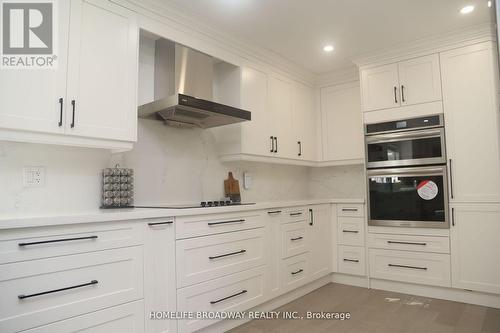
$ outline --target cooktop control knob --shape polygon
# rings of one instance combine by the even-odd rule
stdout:
[[[204,201],[202,201],[200,205],[202,207],[206,207],[207,203]]]

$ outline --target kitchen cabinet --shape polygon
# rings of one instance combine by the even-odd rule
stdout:
[[[135,13],[105,0],[74,0],[61,2],[58,7],[58,68],[49,70],[19,70],[3,71],[0,81],[0,138],[7,140],[107,148],[131,148],[131,143],[136,140],[137,106],[136,100],[137,88],[137,74],[138,28]]]
[[[337,222],[334,226],[336,227],[336,242],[334,247],[337,251],[337,272],[345,274],[365,276],[366,272],[365,238],[366,222],[363,204],[340,204],[336,206],[337,212]]]
[[[271,125],[270,134],[275,137],[274,156],[285,158],[297,158],[297,145],[293,131],[292,99],[293,93],[293,84],[287,80],[270,75],[269,78],[269,90],[268,94],[269,98],[268,102],[269,108],[269,121]]]
[[[492,42],[485,42],[441,53],[441,61],[443,81],[443,97],[445,117],[446,141],[447,155],[449,159],[449,184],[451,200],[457,202],[500,202],[500,134],[498,108],[498,91],[499,93],[496,47]]]
[[[296,145],[295,158],[306,160],[316,160],[316,144],[317,144],[315,128],[316,116],[314,110],[313,89],[305,84],[299,83],[294,83],[293,103],[292,107],[293,111],[293,133]]]
[[[332,270],[332,259],[331,254],[332,244],[331,221],[332,208],[331,205],[317,205],[308,207],[309,213],[308,229],[310,246],[310,250],[309,254],[310,260],[310,276],[311,280],[315,280],[329,274]]]
[[[450,229],[451,245],[452,287],[496,294],[500,294],[500,267],[497,263],[500,256],[500,243],[497,236],[500,235],[500,205],[480,204],[456,204],[452,206],[452,225]]]
[[[322,128],[322,139],[323,161],[353,162],[362,163],[364,159],[364,138],[361,111],[360,91],[359,82],[354,82],[322,88],[320,92]]]
[[[441,81],[439,63],[439,55],[433,54],[400,62],[361,70],[362,104],[363,111],[371,111],[425,103],[441,100]]]

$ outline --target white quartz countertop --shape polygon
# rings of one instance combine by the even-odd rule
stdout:
[[[361,204],[365,202],[365,199],[356,198],[352,199],[319,199],[288,201],[278,201],[257,203],[252,205],[229,206],[202,208],[174,209],[142,208],[106,209],[97,209],[94,211],[87,211],[72,213],[53,214],[41,215],[16,215],[5,217],[0,217],[0,229],[6,229],[57,225],[100,222],[113,221],[119,221],[174,217],[178,216],[201,215],[220,213],[280,208],[309,205],[324,204]]]

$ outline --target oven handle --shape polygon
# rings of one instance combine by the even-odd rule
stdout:
[[[367,177],[382,176],[418,176],[422,175],[426,176],[439,175],[446,175],[446,169],[443,165],[439,167],[423,167],[399,168],[393,169],[395,168],[385,169],[377,169],[367,170]]]
[[[399,140],[403,139],[419,139],[436,137],[440,137],[444,136],[444,128],[435,128],[433,129],[419,130],[404,132],[390,133],[386,134],[366,135],[366,143],[369,144],[385,142],[401,141]]]

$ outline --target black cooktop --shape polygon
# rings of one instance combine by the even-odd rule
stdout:
[[[220,200],[221,201],[202,201],[201,203],[197,204],[174,205],[167,205],[145,206],[134,206],[134,208],[148,208],[169,209],[180,209],[203,208],[217,207],[226,206],[233,206],[252,205],[256,203],[240,202],[236,202]]]

